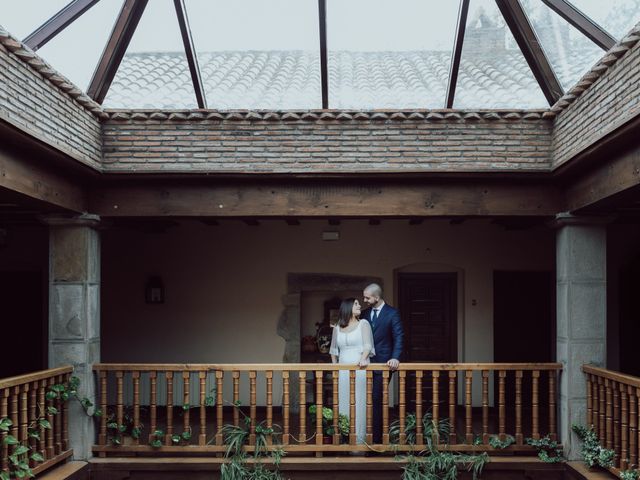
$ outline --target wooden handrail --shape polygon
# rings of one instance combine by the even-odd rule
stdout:
[[[614,466],[609,470],[617,476],[622,471],[632,468],[637,469],[640,456],[640,443],[637,438],[640,429],[638,413],[640,409],[640,378],[591,365],[583,365],[582,369],[586,377],[586,395],[587,401],[586,424],[594,430],[603,446],[614,451]]]
[[[69,374],[73,372],[73,367],[69,366],[64,366],[46,370],[39,371],[23,375],[0,379],[0,389],[3,389],[38,381],[61,375]]]

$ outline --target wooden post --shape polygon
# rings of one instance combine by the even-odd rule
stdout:
[[[282,412],[283,420],[283,439],[282,439],[284,446],[289,444],[290,431],[290,426],[289,422],[290,418],[290,402],[289,379],[289,371],[282,371],[283,389],[283,403],[282,407],[283,413]]]
[[[540,371],[534,369],[532,372],[532,438],[536,439],[540,439],[539,424],[539,383]]]
[[[474,438],[473,439],[472,418],[472,385],[473,371],[467,369],[465,372],[465,439],[468,444],[473,444]]]
[[[522,428],[522,385],[523,371],[518,369],[515,373],[515,439],[517,445],[523,445],[524,442]]]
[[[627,390],[627,386],[623,384],[620,384],[621,404],[621,439],[620,462],[620,468],[625,471],[628,467],[629,445],[629,415],[628,417],[629,404]]]
[[[316,454],[317,458],[322,456],[321,450],[322,448],[324,432],[323,431],[323,371],[315,371],[316,389],[316,416],[315,420],[316,424],[316,443],[317,449]]]
[[[613,435],[614,449],[616,456],[616,466],[619,467],[620,465],[620,456],[621,452],[620,437],[621,432],[620,423],[620,385],[616,382],[612,382],[613,400]]]
[[[62,418],[61,412],[63,412],[63,403],[62,399],[58,398],[55,402],[56,409],[59,413],[54,416],[54,420],[55,426],[54,425],[55,450],[56,454],[60,454],[63,452],[62,447]],[[57,376],[55,380],[56,384],[62,384],[64,380],[61,376]],[[26,397],[25,399],[25,411],[26,409]],[[25,438],[27,431],[25,427]]]
[[[606,447],[609,451],[613,449],[613,419],[612,396],[612,383],[610,379],[605,379],[605,395],[606,399],[605,422],[605,433]]]
[[[222,432],[222,428],[224,424],[223,384],[224,376],[224,371],[220,370],[215,370],[216,388],[216,427],[217,425],[216,434],[216,444],[220,446],[224,444],[224,440]],[[234,408],[234,419],[237,412],[235,406]],[[234,382],[234,393],[235,391],[235,376],[233,376]],[[233,372],[234,375],[238,372]]]
[[[399,443],[402,445],[406,444],[405,422],[406,414],[406,370],[399,370],[399,396],[400,436],[399,434],[400,439]]]
[[[161,440],[154,435],[157,429],[157,371],[153,370],[149,372],[150,386],[150,422],[149,441]],[[104,401],[106,405],[106,380],[105,382],[105,396]]]
[[[251,422],[250,429],[249,441],[249,445],[255,445],[256,437],[256,424],[257,420],[256,407],[256,383],[257,371],[249,371],[250,391],[250,418]]]
[[[265,371],[266,387],[266,401],[267,405],[266,418],[266,425],[268,429],[272,428],[273,424],[273,371],[269,370]],[[269,435],[267,439],[267,444],[272,446],[273,435]]]
[[[62,439],[62,447],[63,451],[68,451],[70,443],[69,442],[69,402],[62,402]],[[63,380],[67,385],[70,378],[70,374],[65,374]]]
[[[356,397],[355,386],[356,374],[355,370],[349,369],[349,377],[350,383],[349,387],[350,411],[349,419],[350,427],[349,442],[352,446],[356,444],[356,430],[355,426],[356,422],[356,408],[355,401]]]
[[[52,459],[55,455],[54,436],[54,432],[50,429],[45,429],[46,443],[46,450],[47,454],[45,458],[48,459]],[[46,385],[46,389],[49,390],[55,383],[54,379],[51,377],[46,380],[42,380]],[[52,428],[54,424],[54,416],[47,411],[47,419]],[[54,400],[47,400],[47,407],[55,407]],[[13,425],[16,425],[15,421]]]
[[[233,387],[233,406],[234,404],[233,413],[233,422],[235,426],[239,426],[239,411],[238,411],[240,399],[239,389],[240,373],[239,371],[232,371]]]
[[[557,440],[556,415],[556,403],[557,371],[551,370],[547,373],[549,373],[549,433],[550,439],[554,441]]]
[[[505,393],[505,385],[506,371],[500,370],[498,374],[499,376],[499,390],[498,401],[499,409],[498,407],[499,425],[499,436],[500,440],[504,440],[506,438],[505,425],[506,420]]]
[[[29,399],[28,420],[28,424],[34,427],[36,426],[37,410],[37,398],[38,382],[32,382],[29,386]],[[37,442],[35,438],[29,438],[28,442],[32,452],[37,452]],[[66,451],[68,443],[68,438],[65,438],[63,434],[63,446]],[[36,462],[29,457],[29,463],[31,467],[35,467]],[[68,429],[67,432],[68,435]]]
[[[629,463],[632,465],[638,466],[639,457],[638,452],[638,445],[640,445],[638,441],[638,435],[640,431],[638,423],[639,419],[638,410],[638,401],[636,396],[637,388],[629,386],[627,391],[628,395],[630,417],[629,422],[630,426],[629,431]]]
[[[383,397],[382,399],[383,405],[382,413],[383,417],[382,429],[383,437],[383,445],[389,445],[389,390],[388,386],[389,380],[389,370],[383,370],[382,375],[382,379]]]
[[[435,369],[432,373],[432,409],[434,426],[436,432],[438,431],[439,417],[439,378],[440,372]],[[434,443],[439,443],[437,435],[434,439],[433,438]],[[421,419],[416,419],[417,423],[421,423]]]
[[[597,435],[599,431],[599,390],[598,379],[594,376],[592,384],[593,391],[592,398],[592,424],[594,431]]]
[[[373,428],[372,424],[373,408],[373,373],[371,370],[367,370],[366,375],[366,396],[367,400],[366,409],[366,442],[371,445],[373,442]]]
[[[9,467],[8,456],[8,446],[4,442],[4,440],[7,435],[8,434],[4,432],[0,432],[0,450],[1,470],[7,471]],[[0,391],[0,418],[8,418],[9,414],[9,404],[8,400],[10,393],[10,388],[5,388]],[[41,427],[41,446],[44,436]],[[44,394],[41,396],[44,397]]]
[[[100,425],[98,439],[98,445],[103,446],[107,445],[107,430],[106,425],[108,413],[107,396],[107,371],[103,370],[99,370],[100,394],[100,407],[102,414],[100,418]],[[44,404],[44,386],[41,384],[42,395],[43,397],[40,403]],[[100,452],[99,457],[106,457],[106,452]],[[41,439],[45,438],[43,430],[41,433]]]
[[[307,438],[306,437],[306,377],[307,374],[306,371],[298,371],[299,379],[299,418],[300,440],[302,442],[306,442]]]
[[[140,371],[132,371],[133,389],[133,429],[140,429]],[[139,444],[139,438],[133,438],[132,442],[135,446]]]
[[[166,371],[165,374],[167,387],[167,403],[166,407],[167,425],[167,429],[165,437],[165,444],[169,446],[172,444],[173,426],[173,371]]]
[[[484,369],[482,372],[482,442],[487,445],[489,438],[489,433],[488,429],[489,419],[489,390],[488,383],[490,371]]]
[[[19,440],[23,445],[28,443],[28,428],[29,424],[28,407],[29,389],[30,385],[27,383],[18,387],[20,392],[20,410],[19,419],[20,423],[19,428]],[[20,459],[28,464],[28,455],[24,454],[19,456]],[[62,453],[62,445],[61,441],[57,441],[58,453]],[[60,436],[60,426],[58,422],[58,427],[57,435]],[[59,413],[56,417],[57,418],[61,417]]]
[[[592,385],[592,374],[585,374],[586,380],[587,407],[587,421],[586,425],[588,428],[593,425],[593,408]]]
[[[457,405],[456,396],[456,380],[457,372],[454,370],[450,370],[448,374],[449,378],[449,415],[450,425],[449,444],[456,444],[456,403]]]
[[[191,371],[182,371],[183,387],[183,399],[182,403],[183,417],[183,432],[190,431],[190,408],[191,404],[190,395],[190,381]]]
[[[423,434],[423,424],[422,420],[423,414],[423,404],[422,394],[423,384],[422,386],[423,371],[419,370],[415,372],[416,382],[416,391],[415,395],[416,409],[416,445],[423,445],[424,441]]]
[[[46,412],[46,399],[45,395],[46,387],[46,380],[40,380],[38,383],[38,412]],[[38,451],[46,461],[47,458],[46,443],[46,436],[45,429],[41,424],[38,429],[39,433]],[[0,417],[6,416],[6,399],[0,391]],[[105,422],[105,433],[106,431],[106,420],[104,420],[104,413],[101,419],[101,424]],[[0,436],[0,445],[2,445],[3,436]],[[106,435],[105,437],[105,444],[106,442]]]
[[[332,374],[332,396],[333,418],[333,426],[334,430],[333,443],[335,445],[339,445],[341,435],[339,427],[339,371],[333,369]]]
[[[602,377],[598,377],[599,395],[599,429],[598,434],[599,440],[602,445],[606,445],[606,397],[604,381]]]
[[[206,385],[207,371],[201,371],[198,373],[199,385],[199,414],[200,426],[199,431],[198,444],[202,446],[207,444],[206,435],[206,400],[207,396]]]

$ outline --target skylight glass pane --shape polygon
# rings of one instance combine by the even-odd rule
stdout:
[[[103,104],[106,108],[125,108],[170,109],[197,108],[195,94],[173,1],[169,0],[151,0],[147,5]]]
[[[77,86],[86,91],[88,87],[96,66],[107,42],[123,3],[123,0],[101,0],[41,48],[37,53],[62,74],[68,78]]]
[[[306,109],[321,108],[321,102],[318,15],[318,0],[187,0],[186,4],[209,108],[224,109]]]
[[[553,68],[565,91],[573,87],[584,74],[604,55],[604,51],[539,0],[520,0],[533,26],[537,36]]]
[[[548,104],[534,76],[516,42],[505,22],[494,0],[471,0],[467,21],[454,103],[454,107],[463,109],[490,108],[520,109],[531,108],[547,108]]]
[[[329,107],[334,108],[357,109],[440,108],[444,105],[458,10],[458,1],[437,2],[420,0],[329,0],[327,7],[327,32],[329,75]]]
[[[570,0],[571,3],[618,40],[625,36],[632,27],[640,21],[640,0]]]
[[[45,22],[72,1],[70,0],[14,0],[10,1],[3,1],[1,5],[0,16],[0,24],[10,33],[18,39],[22,40],[33,32]]]

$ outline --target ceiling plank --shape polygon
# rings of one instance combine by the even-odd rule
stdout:
[[[74,0],[63,8],[23,40],[23,43],[34,51],[36,51],[47,43],[83,14],[96,4],[100,0]]]
[[[182,38],[194,89],[196,96],[198,108],[205,109],[207,108],[206,98],[197,57],[191,31],[188,17],[184,0],[174,0],[174,4],[180,28]]]
[[[470,0],[460,0],[456,31],[453,48],[451,65],[449,74],[449,78],[446,95],[445,108],[453,108],[456,87],[465,33],[469,4]]]
[[[110,37],[93,76],[88,89],[87,94],[97,102],[101,104],[105,97],[118,69],[132,37],[147,4],[149,0],[125,0]]]
[[[566,0],[542,0],[545,4],[586,36],[597,45],[604,50],[610,50],[618,41],[599,25],[578,9]]]
[[[545,96],[550,105],[555,104],[563,94],[564,90],[555,74],[545,53],[541,46],[533,28],[519,1],[520,0],[495,0],[507,24],[531,69]]]
[[[319,20],[320,50],[321,83],[322,97],[322,109],[329,109],[328,86],[328,64],[327,41],[326,18],[326,0],[318,0]]]

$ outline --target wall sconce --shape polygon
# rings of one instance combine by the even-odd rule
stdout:
[[[160,304],[164,303],[164,288],[162,280],[160,276],[151,276],[148,280],[145,289],[145,297],[146,303],[151,304]]]

